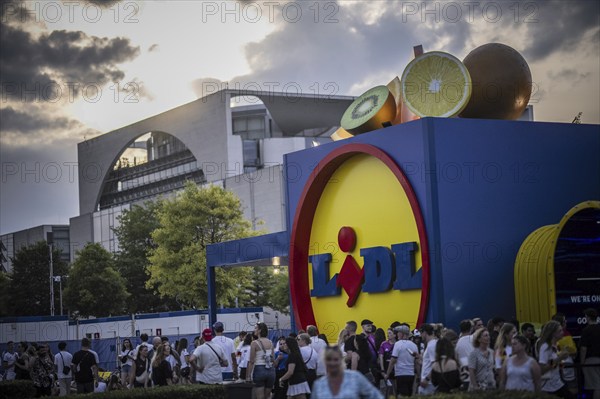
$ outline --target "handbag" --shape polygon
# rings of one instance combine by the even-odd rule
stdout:
[[[217,353],[212,346],[207,343],[205,344],[214,352],[217,357],[218,357],[220,366],[223,367],[227,367],[229,363],[228,363],[226,359],[222,359]]]
[[[129,350],[126,355],[122,356],[121,359],[121,363],[123,364],[127,363],[128,360],[128,356],[131,351],[132,350]]]
[[[149,380],[148,365],[148,359],[146,359],[144,368],[144,372],[138,376],[135,377],[136,382],[143,384],[146,386]]]
[[[61,352],[58,353],[60,354],[63,364],[63,368],[62,372],[64,375],[68,375],[71,371],[71,369],[70,367],[65,365],[63,356]]]
[[[264,354],[264,356],[265,366],[264,364],[265,369],[269,369],[272,368],[273,364],[273,360],[272,355],[267,355],[266,351],[262,343],[259,338],[257,341],[259,346],[260,346]]]

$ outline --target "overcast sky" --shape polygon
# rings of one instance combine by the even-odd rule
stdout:
[[[68,223],[68,218],[78,215],[76,166],[78,142],[187,103],[227,82],[230,88],[240,88],[326,94],[358,95],[373,86],[386,83],[401,73],[412,57],[412,46],[423,43],[425,51],[447,51],[462,59],[476,47],[489,42],[502,42],[523,53],[533,73],[534,91],[531,101],[537,121],[570,122],[581,110],[583,123],[600,123],[600,13],[597,1],[436,1],[301,1],[236,2],[210,1],[57,1],[45,0],[25,2],[1,0],[0,65],[1,82],[0,125],[0,160],[2,169],[0,193],[0,234],[49,223]]]

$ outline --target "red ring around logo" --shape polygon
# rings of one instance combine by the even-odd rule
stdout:
[[[383,162],[396,177],[407,195],[416,223],[420,242],[422,267],[422,282],[421,301],[417,321],[417,325],[423,324],[426,316],[429,294],[430,265],[428,244],[424,221],[416,196],[411,185],[402,170],[389,155],[377,147],[366,144],[348,144],[334,150],[321,160],[311,174],[300,197],[294,218],[290,241],[289,265],[290,287],[294,314],[298,328],[304,328],[308,325],[316,325],[315,318],[309,291],[308,270],[309,242],[314,217],[319,201],[327,183],[338,167],[351,157],[360,154],[364,154],[372,156]]]

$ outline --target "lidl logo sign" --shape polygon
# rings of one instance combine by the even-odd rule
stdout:
[[[378,293],[387,291],[391,289],[403,290],[418,289],[422,287],[421,269],[416,273],[414,265],[414,254],[417,247],[417,242],[411,242],[392,245],[391,250],[382,246],[361,249],[360,254],[364,261],[364,267],[361,267],[350,253],[354,250],[356,243],[356,233],[351,227],[345,226],[340,229],[338,236],[338,244],[340,249],[347,254],[343,262],[340,272],[329,279],[329,267],[333,255],[329,253],[309,256],[309,261],[312,265],[313,285],[311,292],[311,297],[339,296],[342,288],[348,296],[347,307],[353,307],[361,291],[368,293]]]
[[[396,320],[408,322],[413,326],[423,323],[427,307],[429,280],[429,264],[427,238],[422,214],[413,189],[400,168],[390,156],[376,146],[361,144],[349,144],[338,148],[326,156],[317,166],[304,187],[293,222],[290,246],[290,286],[295,318],[300,327],[315,324],[332,339],[337,339],[337,332],[350,320],[359,321],[368,318],[383,328]]]

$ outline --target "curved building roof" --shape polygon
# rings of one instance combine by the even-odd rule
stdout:
[[[104,182],[121,153],[139,136],[152,131],[161,131],[176,137],[189,149],[203,169],[218,172],[205,174],[208,181],[219,180],[225,171],[230,173],[243,164],[241,138],[232,134],[232,127],[230,102],[231,98],[242,96],[257,96],[269,111],[284,137],[294,137],[306,135],[305,130],[310,129],[337,127],[343,113],[355,98],[347,96],[333,96],[306,94],[297,95],[285,93],[226,89],[165,112],[115,130],[78,144],[79,178],[79,210],[81,215],[96,211]]]

